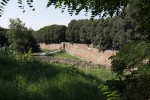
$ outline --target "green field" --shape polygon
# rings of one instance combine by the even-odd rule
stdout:
[[[111,72],[110,70],[103,68],[93,68],[85,67],[87,68],[81,67],[78,69],[82,71],[87,75],[91,75],[96,78],[101,79],[103,81],[110,80],[116,78],[116,74]]]
[[[23,64],[0,65],[0,99],[3,100],[102,100],[104,99],[100,92],[98,88],[100,84],[102,84],[104,80],[110,79],[113,76],[115,76],[105,69],[92,69],[82,68],[78,69],[70,66],[64,65],[47,63],[47,62],[32,61],[27,63]],[[103,72],[103,74],[100,73]]]
[[[42,49],[42,51],[37,53],[32,53],[32,55],[36,56],[42,54],[40,53],[45,53],[46,55],[47,56],[59,58],[63,58],[61,59],[66,58],[74,60],[82,60],[74,56],[68,54],[68,52],[67,54],[65,50],[61,50],[55,53],[52,54],[50,53],[58,50],[54,50]]]
[[[61,51],[57,53],[52,55],[54,57],[62,58],[66,58],[76,60],[80,60],[80,59],[74,56],[70,55],[67,53],[65,52],[67,51]]]
[[[42,47],[41,52],[52,52],[57,50],[59,49],[43,49]]]

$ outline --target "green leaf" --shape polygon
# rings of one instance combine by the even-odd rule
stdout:
[[[5,0],[1,0],[5,3],[7,3],[7,1]]]
[[[4,6],[7,6],[2,2],[0,3]]]

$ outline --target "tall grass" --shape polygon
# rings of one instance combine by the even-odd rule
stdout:
[[[103,68],[104,67],[99,68],[95,68],[85,67],[80,67],[79,70],[83,71],[86,75],[90,75],[94,77],[102,80],[103,81],[114,79],[116,78],[116,74],[111,72],[111,70]]]
[[[85,74],[81,73],[75,68],[67,67],[63,65],[57,65],[35,61],[33,63],[33,61],[25,65],[23,64],[4,65],[0,65],[0,99],[3,100],[8,100],[12,99],[17,100],[28,100],[26,99],[33,100],[97,100],[101,100],[102,98],[101,94],[99,93],[98,86],[101,82],[100,80],[93,79]]]
[[[105,100],[105,96],[100,92],[99,88],[98,88],[100,84],[102,84],[104,79],[102,80],[101,81],[101,77],[95,77],[93,73],[91,74],[87,74],[87,71],[75,68],[68,65],[53,64],[46,62],[42,62],[34,60],[32,60],[30,56],[30,52],[26,54],[21,54],[14,52],[8,48],[2,48],[1,51],[2,51],[0,57],[1,62],[0,63],[0,100]],[[94,72],[96,76],[96,71],[94,71]],[[4,56],[5,58],[2,57]]]

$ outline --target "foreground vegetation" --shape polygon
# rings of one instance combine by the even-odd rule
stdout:
[[[116,79],[116,74],[111,72],[109,69],[106,69],[102,67],[100,68],[96,68],[86,67],[88,68],[82,67],[77,68],[82,71],[87,75],[91,75],[97,78],[102,80],[104,82],[108,80],[115,79]]]
[[[26,99],[33,100],[43,100],[41,99],[48,100],[96,100],[100,99],[101,100],[105,100],[106,98],[100,91],[98,87],[99,87],[99,85],[104,83],[104,80],[101,80],[102,77],[96,77],[90,73],[86,74],[85,73],[86,68],[81,70],[78,69],[70,66],[57,64],[53,64],[45,62],[40,62],[32,59],[29,54],[18,54],[12,55],[15,53],[13,52],[9,52],[9,48],[3,48],[3,51],[1,48],[1,52],[3,52],[3,56],[1,53],[0,60],[1,60],[0,65],[0,99],[3,100],[13,100],[11,99],[18,100],[28,100]],[[106,72],[104,73],[107,74],[111,76],[110,72],[108,72],[103,69],[100,69]],[[8,59],[8,60],[4,62],[4,60]],[[104,76],[106,80],[108,79]],[[92,71],[96,72],[96,70],[94,71],[95,70]]]
[[[100,93],[98,87],[101,82],[101,80],[89,75],[89,76],[79,71],[75,68],[69,67],[64,66],[66,65],[57,65],[51,64],[44,62],[46,63],[36,62],[38,61],[34,62],[31,62],[27,64],[20,65],[16,64],[12,65],[0,65],[0,71],[1,69],[0,78],[0,99],[5,100],[12,99],[16,100],[19,99],[27,100],[25,99],[40,100],[44,99],[55,100],[95,100],[104,98],[100,95]]]

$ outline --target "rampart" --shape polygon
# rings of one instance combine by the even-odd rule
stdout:
[[[65,49],[67,53],[68,53],[77,57],[84,60],[97,64],[99,64],[107,66],[111,66],[111,60],[108,58],[111,56],[115,54],[116,54],[117,51],[113,50],[107,50],[103,52],[104,51],[100,51],[96,48],[91,47],[86,44],[74,44],[66,42],[62,42],[61,44],[50,44],[48,45],[44,44],[40,44],[40,47],[43,49]]]

